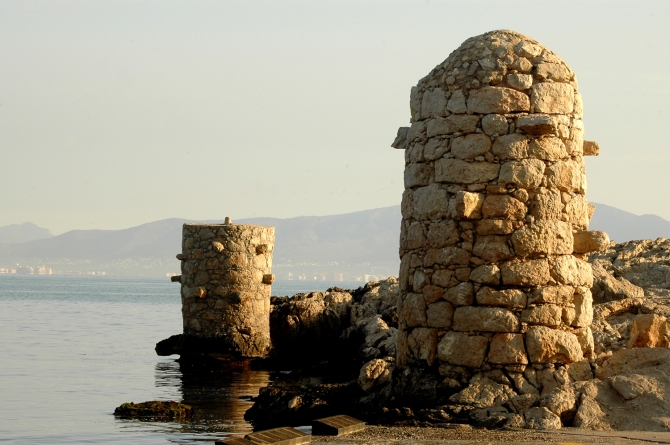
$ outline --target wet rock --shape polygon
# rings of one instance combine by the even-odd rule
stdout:
[[[136,404],[132,402],[128,403],[124,403],[115,409],[114,415],[123,418],[132,418],[156,420],[171,420],[189,418],[193,416],[193,410],[191,406],[174,401],[149,401]]]

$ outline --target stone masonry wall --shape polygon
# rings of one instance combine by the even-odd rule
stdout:
[[[582,101],[574,72],[558,56],[532,39],[512,31],[494,31],[467,40],[411,90],[411,127],[400,128],[393,147],[406,149],[402,209],[398,352],[398,366],[436,366],[445,377],[463,368],[485,370],[504,367],[509,371],[523,371],[528,364],[573,363],[592,353],[592,270],[582,254],[607,247],[609,240],[605,233],[586,231],[594,208],[587,201],[584,156],[598,154],[598,144],[583,141]]]
[[[274,238],[274,227],[226,224],[183,224],[182,253],[176,256],[182,261],[181,287],[184,334],[208,338],[216,338],[224,349],[238,357],[264,357],[271,348],[269,321],[271,284],[275,277],[271,273]]]

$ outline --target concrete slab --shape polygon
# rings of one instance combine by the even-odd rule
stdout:
[[[306,444],[311,442],[311,435],[291,427],[285,427],[261,431],[249,434],[245,436],[246,440],[255,445],[299,445]]]
[[[338,415],[314,420],[312,423],[312,434],[316,436],[338,436],[354,432],[363,430],[366,426],[365,422],[346,415]]]

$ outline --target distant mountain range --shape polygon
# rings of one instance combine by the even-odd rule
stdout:
[[[290,272],[295,277],[302,274],[327,276],[329,280],[337,273],[343,273],[347,279],[366,274],[386,275],[397,274],[399,264],[398,249],[401,216],[400,205],[332,216],[306,216],[286,219],[261,217],[233,221],[239,223],[276,226],[274,269],[279,278],[287,278]],[[179,272],[179,264],[174,256],[181,251],[181,226],[190,220],[173,218],[149,223],[122,230],[75,230],[56,236],[30,223],[0,227],[0,267],[9,267],[17,264],[37,266],[44,264],[57,270],[74,271],[100,270],[123,275],[162,275]],[[656,215],[636,215],[602,204],[598,204],[589,228],[608,232],[610,238],[619,242],[635,239],[670,237],[670,222]]]
[[[49,229],[41,228],[30,222],[26,222],[22,224],[13,224],[0,227],[0,243],[9,243],[13,244],[17,243],[21,243],[54,237],[53,236]]]

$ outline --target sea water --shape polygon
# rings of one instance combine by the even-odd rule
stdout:
[[[263,371],[235,371],[213,368],[184,368],[176,361],[176,357],[158,357],[154,351],[155,342],[182,331],[179,285],[166,279],[139,278],[37,276],[0,276],[0,442],[21,444],[128,443],[139,444],[174,443],[192,443],[215,440],[251,431],[252,426],[244,421],[243,414],[252,404],[251,399],[273,379],[270,373]],[[118,419],[113,416],[114,408],[125,402],[141,402],[150,400],[176,400],[194,406],[194,419],[181,422],[150,422]],[[273,284],[272,295],[289,295],[336,286],[352,289],[363,283],[311,281],[278,281]]]

